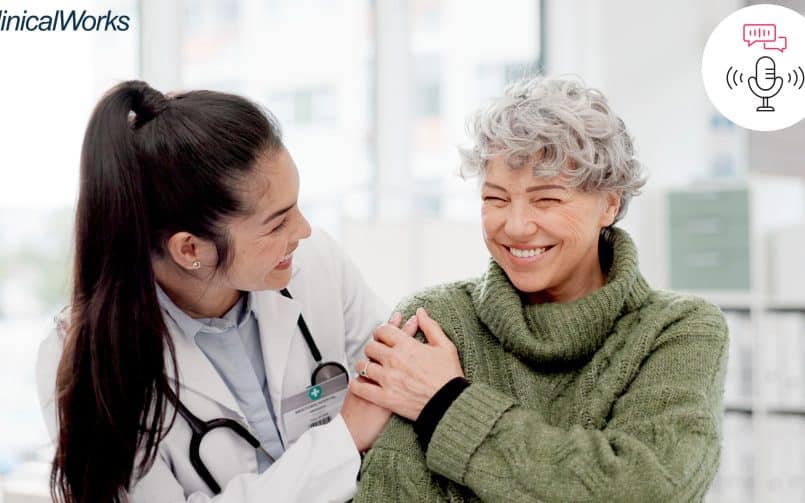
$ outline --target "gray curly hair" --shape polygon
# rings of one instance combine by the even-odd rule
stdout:
[[[623,122],[610,108],[605,96],[597,90],[585,87],[581,82],[573,79],[536,77],[517,81],[507,86],[502,97],[493,100],[490,104],[474,113],[468,121],[467,128],[473,145],[459,148],[461,159],[460,175],[464,178],[482,175],[488,160],[502,155],[506,156],[508,165],[513,169],[533,164],[534,176],[547,177],[566,175],[572,186],[587,191],[618,191],[621,195],[621,205],[614,222],[619,221],[626,213],[631,198],[639,193],[646,181],[641,163],[635,158],[633,141]]]

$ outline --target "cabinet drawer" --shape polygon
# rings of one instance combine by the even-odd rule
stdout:
[[[747,189],[738,189],[734,190],[677,192],[669,193],[669,213],[673,224],[679,217],[695,216],[718,216],[743,218],[745,220],[749,213],[749,195]]]
[[[730,248],[749,250],[749,232],[748,223],[731,217],[712,216],[708,217],[692,216],[674,223],[670,226],[670,239],[671,251],[700,250]]]
[[[696,290],[748,290],[750,286],[750,271],[748,250],[738,250],[734,248],[709,249],[677,251],[671,255],[671,289]]]

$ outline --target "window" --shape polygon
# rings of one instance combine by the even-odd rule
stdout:
[[[207,88],[244,94],[274,113],[282,124],[285,143],[300,170],[300,204],[311,222],[330,228],[337,227],[344,195],[357,186],[367,186],[371,172],[372,110],[372,67],[373,49],[371,3],[367,0],[304,1],[292,0],[243,0],[225,9],[218,0],[188,0],[185,4],[184,35],[181,45],[181,78],[183,88]]]
[[[129,30],[117,32],[0,32],[1,47],[25,49],[3,51],[3,77],[0,81],[2,108],[0,115],[0,194],[0,383],[0,400],[3,412],[0,416],[0,476],[14,468],[48,442],[37,398],[34,368],[38,345],[51,328],[53,316],[68,302],[74,204],[76,200],[80,149],[85,126],[94,104],[104,91],[119,81],[136,77],[138,68],[138,8],[134,0],[77,1],[67,6],[57,1],[4,2],[2,8],[17,15],[26,9],[30,15],[50,15],[58,9],[84,11],[100,15],[109,11],[131,17]]]
[[[459,159],[456,147],[466,141],[465,122],[467,116],[490,98],[501,94],[506,84],[513,80],[538,73],[541,67],[541,2],[533,0],[509,0],[501,2],[464,2],[457,0],[412,0],[409,5],[411,30],[409,43],[414,70],[414,101],[417,112],[411,128],[411,156],[410,173],[416,193],[422,194],[414,204],[413,212],[428,216],[477,219],[477,208],[467,200],[475,200],[474,185],[463,183],[456,175]]]
[[[310,1],[276,0],[269,2],[246,0],[231,4],[208,0],[186,0],[185,7],[181,70],[182,88],[206,87],[245,94],[270,109],[283,125],[287,145],[301,171],[301,204],[312,222],[330,228],[337,228],[343,215],[364,218],[386,215],[423,215],[462,218],[474,217],[474,192],[455,177],[458,160],[456,146],[465,141],[465,117],[488,98],[500,94],[507,82],[541,70],[542,4],[539,0],[509,0],[502,2],[462,2],[458,0],[405,0],[382,2],[363,0]],[[379,58],[394,58],[391,70]],[[392,31],[380,18],[391,18]],[[396,87],[397,93],[377,86]]]

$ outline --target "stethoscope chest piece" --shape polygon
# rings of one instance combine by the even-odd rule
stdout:
[[[222,418],[203,421],[191,413],[178,399],[171,390],[169,397],[176,407],[179,413],[188,423],[191,429],[192,433],[189,449],[189,455],[192,466],[214,494],[218,494],[222,491],[220,486],[206,467],[200,457],[200,446],[204,436],[215,428],[228,428],[249,443],[253,448],[261,448],[261,443],[246,428],[235,420]],[[317,365],[311,376],[311,386],[316,386],[342,376],[343,383],[338,383],[338,388],[344,388],[348,385],[349,373],[343,365],[335,361],[322,362],[322,356],[312,336],[302,315],[300,313],[297,324]],[[281,294],[288,298],[292,298],[287,289],[282,289]]]

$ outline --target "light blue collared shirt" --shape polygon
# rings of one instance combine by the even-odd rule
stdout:
[[[247,293],[221,318],[206,318],[194,319],[179,308],[157,284],[157,296],[163,311],[172,318],[187,337],[191,337],[213,365],[232,393],[263,449],[257,449],[258,474],[264,472],[284,451],[276,424],[276,420],[268,390],[268,381],[263,358],[258,324],[253,309],[253,293]],[[250,361],[251,365],[243,365],[244,361]]]

